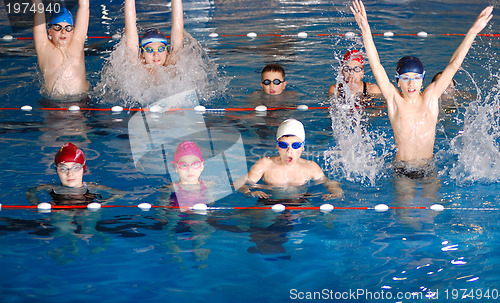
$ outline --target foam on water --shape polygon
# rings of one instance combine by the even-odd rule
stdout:
[[[500,80],[498,74],[493,78],[496,78],[497,84],[490,88],[482,101],[480,90],[478,90],[478,98],[468,106],[464,115],[464,121],[463,132],[451,140],[450,145],[450,153],[457,158],[456,162],[452,164],[448,168],[450,177],[455,180],[460,184],[479,181],[484,182],[498,182],[500,179],[500,126],[499,121],[500,107]]]
[[[101,96],[104,103],[110,100],[123,100],[125,104],[118,104],[130,106],[136,104],[146,106],[158,100],[189,90],[195,90],[199,100],[204,101],[210,100],[218,96],[225,88],[223,77],[217,78],[217,65],[210,61],[204,50],[195,39],[185,31],[184,36],[184,47],[177,53],[175,66],[160,67],[151,72],[140,62],[132,62],[129,58],[129,51],[126,45],[126,36],[124,35],[106,62],[101,73],[101,80],[97,85],[95,91],[97,95]],[[193,106],[199,104],[170,104],[170,107],[183,106]]]
[[[376,179],[384,174],[384,169],[385,159],[392,154],[386,145],[385,132],[378,130],[368,130],[368,117],[365,111],[360,108],[355,108],[358,102],[353,98],[342,99],[333,97],[330,115],[332,122],[332,133],[335,143],[324,154],[326,167],[331,174],[338,174],[350,181],[355,182],[368,183],[374,187]],[[351,95],[347,90],[346,95]],[[348,89],[347,85],[343,86]]]

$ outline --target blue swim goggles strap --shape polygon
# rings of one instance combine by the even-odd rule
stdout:
[[[302,142],[293,142],[291,145],[292,148],[294,149],[298,149],[305,145],[305,140]],[[287,149],[289,146],[290,145],[286,142],[282,141],[275,141],[277,142],[277,146],[282,149]]]
[[[404,82],[408,82],[412,80],[419,81],[419,80],[423,80],[425,77],[425,71],[421,74],[417,74],[413,77],[412,78],[408,76],[403,74],[403,75],[396,74],[395,77],[399,79]]]

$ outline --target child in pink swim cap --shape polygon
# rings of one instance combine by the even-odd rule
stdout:
[[[166,187],[170,189],[171,193],[170,197],[171,205],[178,207],[191,207],[198,203],[207,204],[207,184],[200,180],[200,176],[204,169],[204,162],[200,148],[193,141],[184,141],[178,145],[174,155],[174,161],[171,162],[175,165],[175,170],[179,177],[179,181],[171,184]]]

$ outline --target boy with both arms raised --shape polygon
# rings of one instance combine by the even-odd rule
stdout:
[[[493,7],[489,6],[483,10],[467,33],[438,80],[428,85],[425,90],[421,92],[425,72],[422,64],[418,58],[407,56],[400,59],[397,65],[397,84],[401,92],[392,84],[381,63],[373,40],[364,5],[361,0],[353,0],[351,10],[361,30],[365,48],[369,63],[379,87],[387,103],[388,114],[394,133],[396,147],[395,166],[396,174],[414,178],[418,178],[427,176],[433,153],[437,120],[439,113],[439,99],[461,65],[477,34],[481,32],[491,19]]]

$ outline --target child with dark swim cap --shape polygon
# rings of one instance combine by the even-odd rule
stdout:
[[[339,186],[338,182],[329,180],[325,175],[320,166],[315,162],[301,158],[305,143],[305,132],[303,124],[299,121],[294,119],[287,119],[281,123],[277,130],[276,139],[276,148],[279,152],[279,156],[269,157],[263,157],[255,163],[247,174],[235,182],[235,188],[246,194],[264,199],[275,198],[271,195],[259,190],[252,191],[245,183],[252,185],[256,185],[261,178],[266,185],[278,188],[282,188],[286,191],[292,191],[298,187],[304,186],[311,181],[323,184],[329,193],[322,196],[326,200],[342,196],[342,190]]]
[[[396,147],[396,153],[395,160],[404,166],[419,167],[425,167],[433,157],[433,150],[437,120],[439,113],[439,104],[438,100],[448,86],[464,59],[478,33],[482,31],[492,17],[493,6],[486,7],[479,15],[452,57],[439,79],[431,84],[421,93],[425,72],[423,65],[418,58],[411,56],[405,56],[399,60],[396,69],[397,87],[392,84],[381,63],[373,40],[364,5],[361,0],[354,0],[352,4],[351,9],[361,30],[368,59],[378,85],[387,102],[388,115],[393,129]]]
[[[45,16],[44,12],[36,8],[34,18],[33,32],[35,48],[37,55],[38,63],[44,79],[44,86],[47,93],[51,96],[58,96],[79,95],[87,92],[89,88],[89,84],[86,79],[86,75],[84,55],[84,46],[88,30],[89,16],[89,0],[78,0],[78,9],[75,24],[73,21],[73,17],[69,11],[61,5],[60,11],[54,14],[48,25],[49,25],[48,34],[47,32]],[[44,6],[41,0],[33,0],[33,4],[38,8]]]
[[[140,41],[137,29],[136,20],[136,15],[135,0],[125,0],[125,26],[126,44],[130,52],[131,60],[134,61],[140,59],[142,63],[152,67],[159,66],[165,66],[175,64],[175,54],[183,47],[184,39],[184,32],[183,13],[182,0],[172,0],[172,17],[171,40],[170,50],[168,47],[167,37],[158,29],[150,29],[146,31]]]
[[[344,99],[350,96],[355,97],[361,101],[369,99],[372,96],[381,93],[377,85],[362,81],[364,74],[364,59],[362,53],[357,50],[347,50],[341,61],[341,74],[342,76],[341,83],[331,85],[328,91],[328,96],[336,96]]]
[[[178,145],[174,155],[174,161],[171,163],[175,165],[175,170],[179,177],[179,181],[166,186],[167,192],[171,193],[170,198],[170,205],[183,208],[184,207],[191,207],[197,204],[205,204],[213,203],[212,190],[214,183],[200,180],[200,176],[204,169],[204,162],[200,148],[193,141],[184,141]]]
[[[72,143],[65,143],[56,154],[54,159],[54,163],[61,185],[51,185],[47,184],[38,186],[27,191],[26,196],[31,203],[38,204],[39,201],[37,195],[38,191],[47,191],[50,195],[56,205],[67,204],[87,204],[101,198],[100,194],[110,194],[112,195],[103,201],[108,202],[124,195],[123,192],[104,186],[91,183],[83,182],[83,175],[86,170],[86,162],[84,154],[82,150]]]

